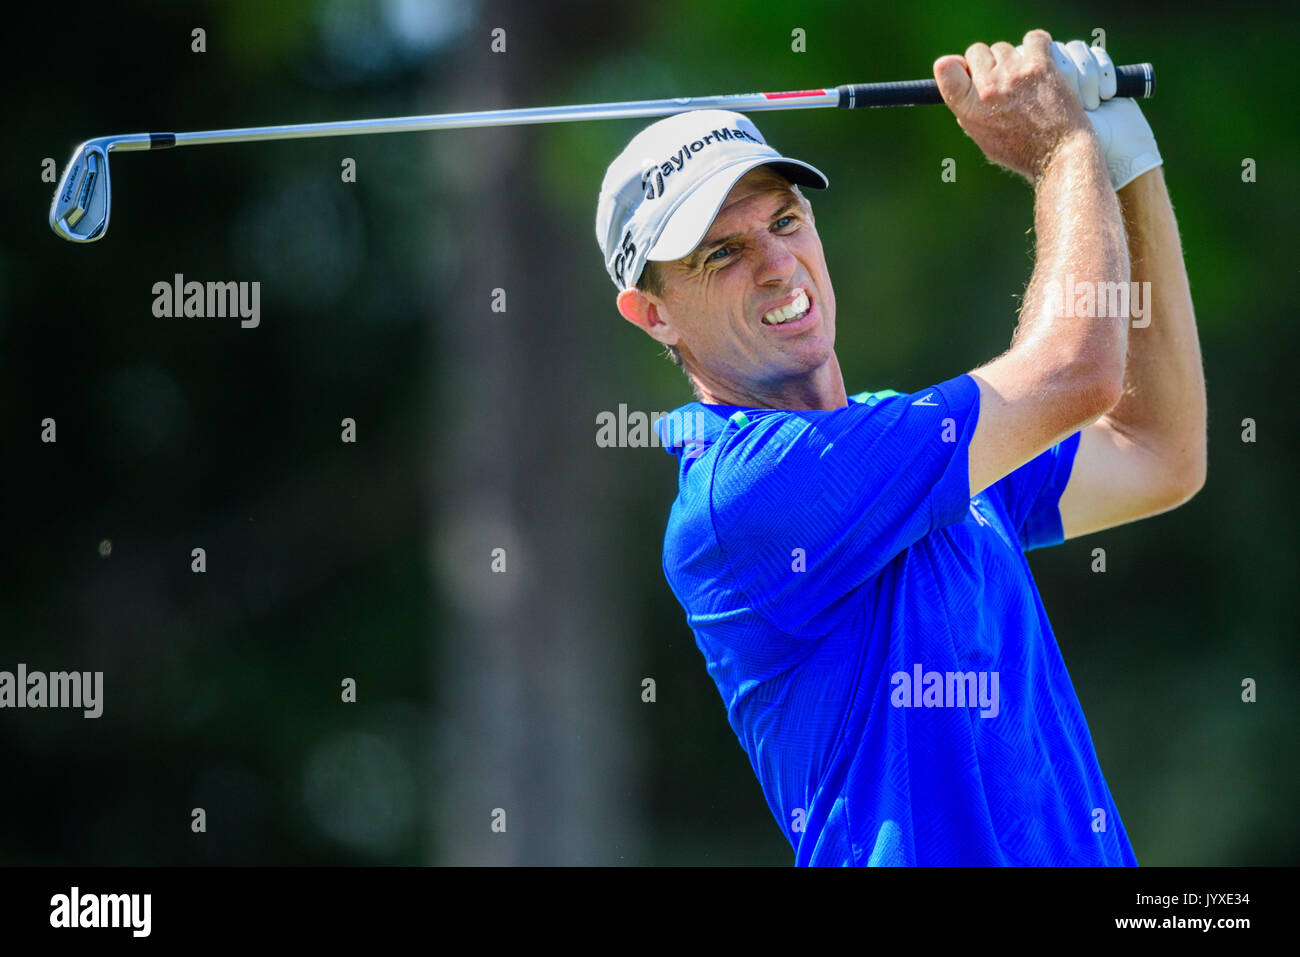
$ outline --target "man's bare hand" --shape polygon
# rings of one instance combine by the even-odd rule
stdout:
[[[1080,99],[1051,59],[1051,35],[1040,29],[1025,34],[1022,52],[1007,42],[972,44],[963,56],[948,55],[936,60],[933,69],[941,94],[959,123],[992,162],[1010,169],[1035,184],[1053,155],[1065,143],[1078,138],[1096,140]]]

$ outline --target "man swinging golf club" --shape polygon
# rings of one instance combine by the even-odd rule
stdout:
[[[1034,30],[1020,45],[979,43],[935,62],[933,72],[947,107],[990,160],[1023,176],[1034,187],[1035,264],[1009,350],[974,370],[914,391],[847,394],[835,353],[836,301],[811,207],[801,190],[829,185],[818,169],[777,153],[744,115],[711,109],[672,116],[645,128],[610,166],[602,186],[596,227],[621,314],[671,351],[699,398],[664,422],[708,422],[704,435],[660,433],[679,461],[679,491],[668,522],[662,561],[737,734],[799,865],[1136,865],[1135,855],[1099,765],[1087,726],[1027,563],[1025,551],[1167,511],[1188,500],[1203,485],[1206,466],[1206,402],[1194,317],[1176,227],[1151,131],[1134,100],[1115,98],[1114,69],[1105,53]],[[1130,317],[1129,283],[1151,283],[1143,321]],[[845,317],[848,335],[869,335],[857,317]]]

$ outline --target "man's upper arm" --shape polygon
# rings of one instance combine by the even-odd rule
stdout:
[[[1014,472],[1099,417],[1118,401],[1118,380],[1112,381],[1073,371],[1073,366],[1048,376],[1028,358],[1014,350],[969,374],[980,386],[980,416],[969,451],[970,492],[972,496]]]
[[[1171,470],[1165,459],[1103,415],[1099,420],[1082,430],[1073,470],[1059,504],[1065,539],[1134,521],[1172,509],[1187,499],[1186,482]]]

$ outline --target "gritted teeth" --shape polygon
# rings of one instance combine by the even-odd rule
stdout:
[[[800,317],[808,311],[810,305],[806,292],[800,287],[791,302],[784,306],[771,310],[762,317],[762,323],[771,325],[780,324]]]

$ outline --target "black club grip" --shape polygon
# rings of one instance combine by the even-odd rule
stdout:
[[[921,80],[887,82],[864,84],[848,84],[835,87],[839,94],[839,107],[848,109],[899,106],[934,105],[944,103],[935,80]],[[1155,93],[1155,73],[1151,63],[1116,66],[1117,97],[1150,99]]]

